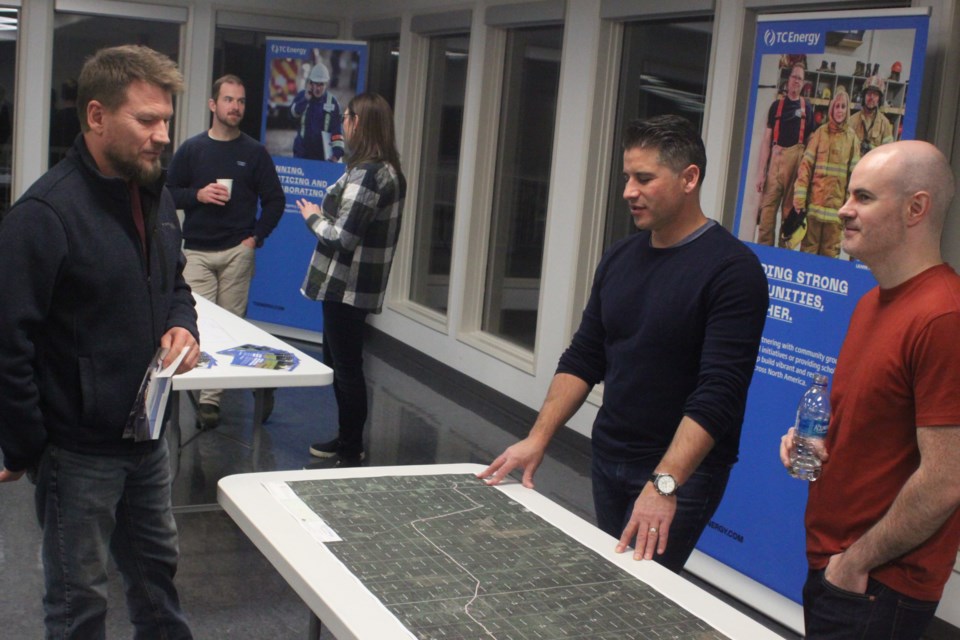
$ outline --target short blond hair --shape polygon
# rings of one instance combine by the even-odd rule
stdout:
[[[78,80],[78,114],[83,132],[89,131],[86,112],[88,104],[93,100],[100,102],[107,110],[114,111],[126,102],[128,86],[138,80],[157,86],[172,94],[181,93],[184,87],[183,78],[175,63],[167,56],[142,45],[123,45],[99,50],[85,62]]]

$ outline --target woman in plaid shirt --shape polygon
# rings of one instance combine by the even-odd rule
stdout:
[[[367,313],[380,313],[399,231],[406,184],[396,147],[392,111],[385,99],[374,93],[364,93],[352,98],[343,114],[343,132],[349,147],[346,173],[328,190],[321,207],[302,199],[297,202],[307,226],[318,241],[300,292],[306,297],[323,302],[323,359],[334,371],[334,391],[339,411],[339,435],[335,440],[311,445],[310,454],[320,458],[337,457],[336,466],[359,466],[364,457],[363,430],[367,415],[366,386],[362,366],[363,335]]]

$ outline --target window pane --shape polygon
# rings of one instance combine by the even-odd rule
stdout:
[[[14,124],[13,93],[15,86],[16,56],[18,28],[18,9],[0,8],[0,220],[4,216],[11,203],[13,130]]]
[[[80,129],[79,118],[76,111],[76,82],[84,62],[99,49],[126,44],[140,44],[161,52],[177,63],[179,51],[180,24],[125,18],[58,13],[55,16],[55,25],[53,55],[53,85],[51,89],[51,123],[49,141],[49,167],[63,158]],[[168,165],[173,145],[167,145],[161,160],[164,166]],[[169,130],[174,130],[172,121]]]
[[[615,140],[605,226],[604,248],[636,231],[622,198],[623,184],[622,179],[623,154],[620,142],[623,129],[630,120],[668,114],[682,115],[692,121],[698,130],[702,130],[707,70],[711,42],[712,18],[680,21],[631,23],[625,26]]]
[[[543,250],[559,80],[562,26],[512,30],[508,33],[500,114],[492,215],[482,323],[483,330],[531,349],[535,340]]]
[[[447,306],[457,185],[469,44],[469,34],[432,38],[430,46],[430,57],[428,66],[423,138],[415,231],[410,299],[445,314]]]
[[[368,60],[367,91],[375,92],[385,98],[391,107],[395,109],[395,96],[398,71],[399,51],[399,36],[388,36],[368,39]]]

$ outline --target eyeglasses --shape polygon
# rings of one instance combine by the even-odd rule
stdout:
[[[356,115],[355,113],[352,113],[348,111],[344,111],[342,115],[342,120],[345,120]]]

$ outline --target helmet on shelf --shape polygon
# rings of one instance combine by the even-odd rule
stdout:
[[[899,81],[902,68],[902,64],[900,61],[896,61],[892,64],[890,73],[889,78],[894,81]]]

